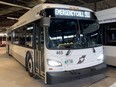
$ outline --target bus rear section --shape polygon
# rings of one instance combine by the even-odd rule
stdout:
[[[103,10],[96,12],[96,14],[98,18],[100,24],[100,28],[101,34],[103,38],[102,40],[104,47],[104,60],[107,65],[116,66],[116,52],[115,54],[116,48],[116,7],[114,7],[112,8]]]
[[[100,27],[102,34],[103,39],[101,40],[103,40],[104,50],[104,57],[105,59],[104,60],[107,65],[116,66],[116,52],[115,54],[116,48],[116,29],[115,31],[116,25],[115,27],[116,23],[116,22],[111,22],[113,23],[107,23],[99,25],[102,27]]]

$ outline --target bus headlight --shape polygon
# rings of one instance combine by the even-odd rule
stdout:
[[[104,58],[104,55],[102,54],[96,59],[101,60],[105,59]]]
[[[56,67],[62,66],[61,62],[54,60],[48,59],[47,62],[49,66]]]

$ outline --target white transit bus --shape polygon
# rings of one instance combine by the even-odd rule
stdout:
[[[116,7],[115,7],[113,8],[112,8],[96,12],[96,14],[98,18],[100,25],[100,29],[102,33],[103,38],[104,52],[104,57],[105,63],[112,66],[116,66]]]
[[[8,51],[6,51],[22,64],[24,65],[29,74],[29,75],[33,77],[38,76],[43,79],[46,84],[51,84],[69,81],[80,78],[97,74],[102,73],[106,70],[106,66],[103,62],[104,59],[103,54],[103,47],[101,43],[101,38],[99,30],[98,31],[99,26],[98,21],[92,10],[85,8],[77,6],[68,5],[54,4],[49,4],[45,3],[47,4],[40,4],[33,8],[21,17],[20,17],[18,22],[11,27],[8,31],[8,46],[7,44]]]
[[[6,35],[8,34],[4,33],[0,33],[0,47],[6,46]]]

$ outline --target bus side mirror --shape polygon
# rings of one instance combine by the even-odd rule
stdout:
[[[49,17],[46,17],[42,18],[42,25],[45,26],[49,27],[50,25],[50,18]]]

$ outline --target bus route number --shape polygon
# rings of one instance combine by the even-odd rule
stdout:
[[[61,55],[63,54],[63,51],[57,51],[56,54]]]

